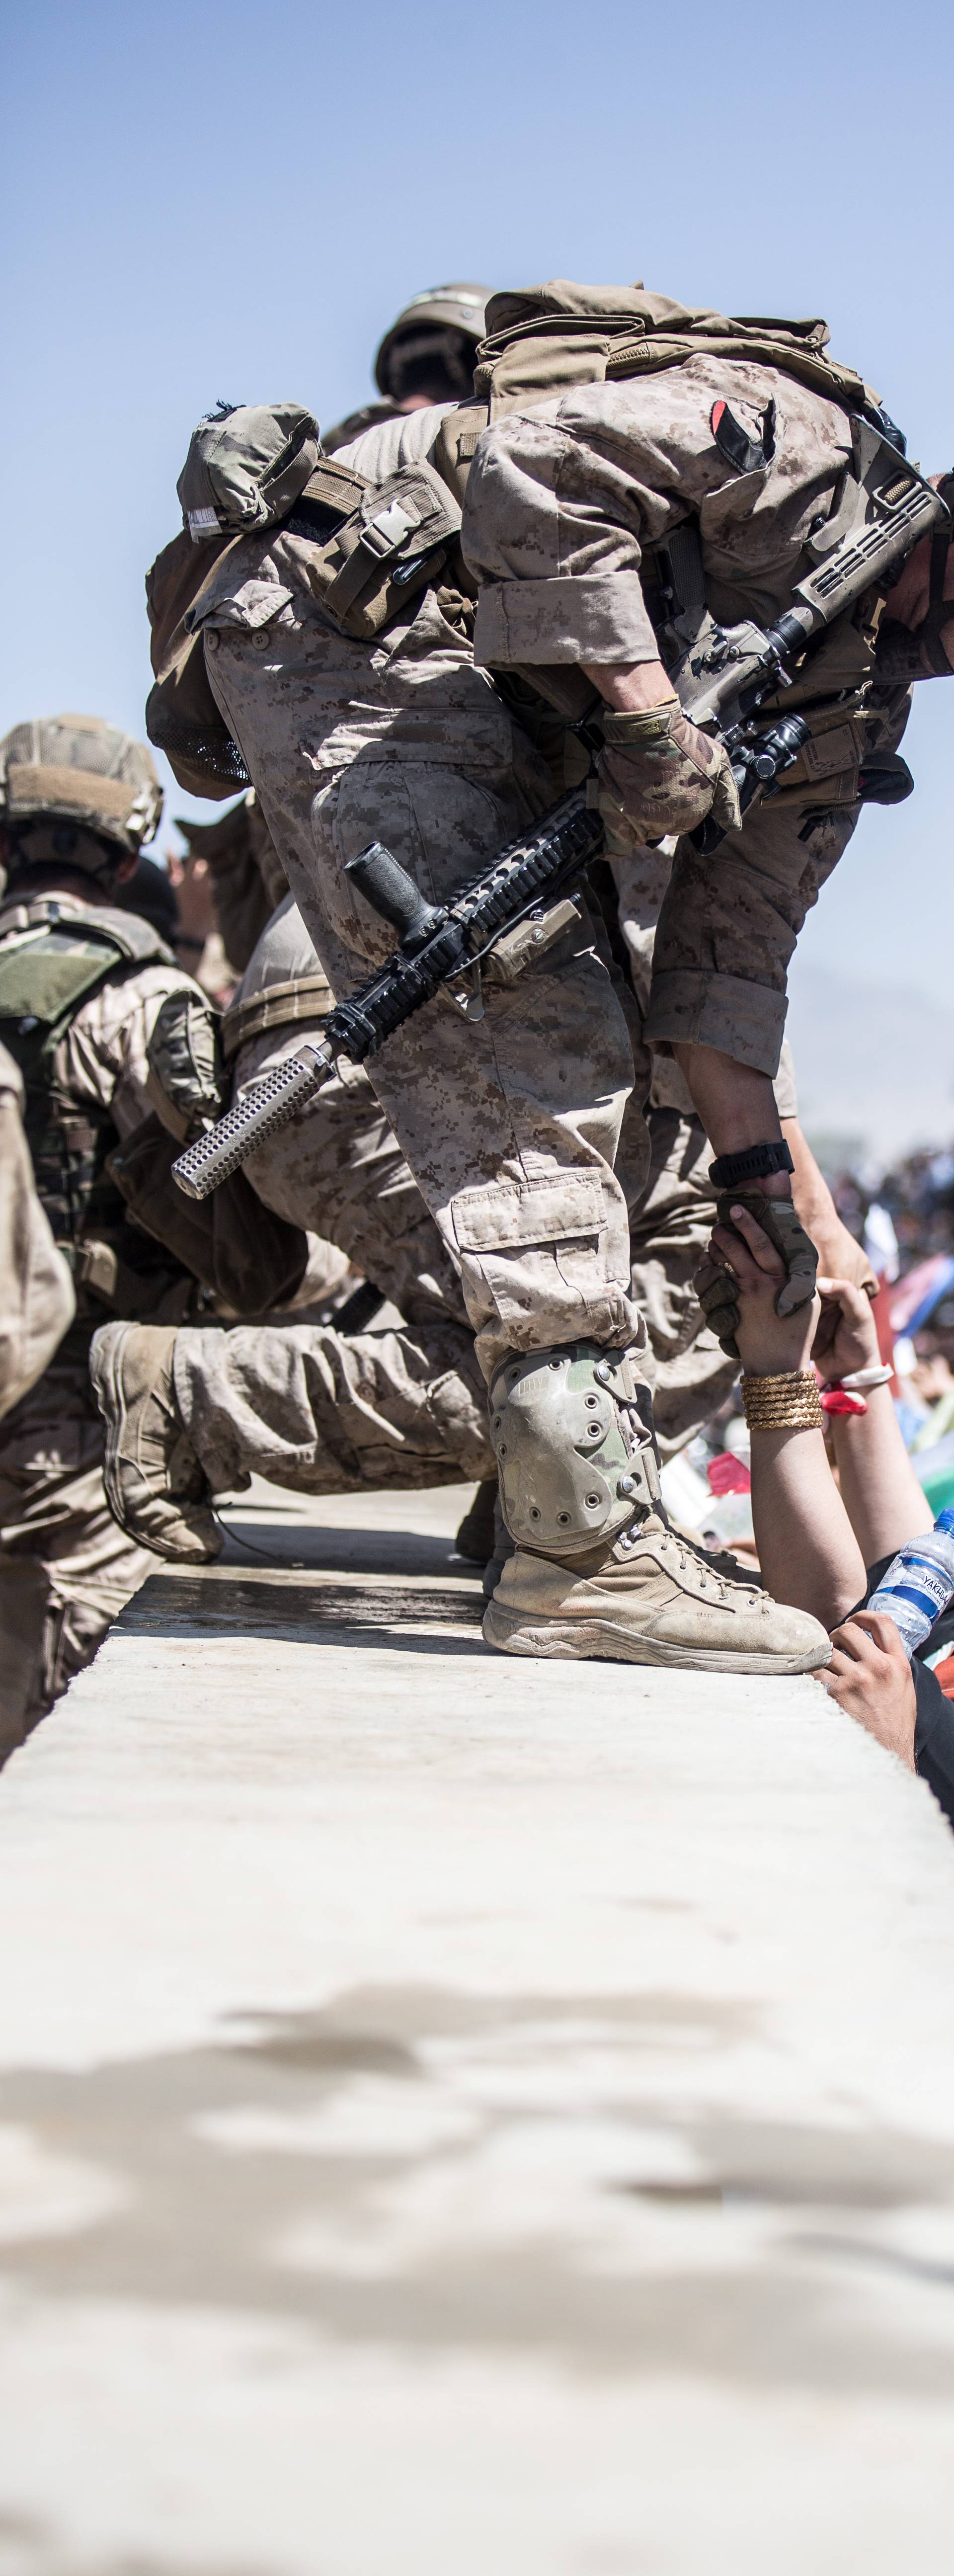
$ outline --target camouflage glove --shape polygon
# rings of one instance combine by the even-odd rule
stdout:
[[[221,1051],[218,1013],[199,988],[183,987],[168,995],[159,1009],[147,1049],[148,1068],[147,1097],[169,1131],[181,1142],[190,1142],[220,1117],[227,1106],[228,1085]]]
[[[676,696],[649,710],[607,710],[602,720],[605,744],[597,760],[598,804],[609,820],[621,810],[643,839],[652,841],[692,831],[710,815],[725,832],[740,827],[739,795],[725,749],[695,728],[683,715]]]
[[[731,1207],[743,1206],[760,1226],[784,1260],[788,1274],[775,1299],[775,1311],[783,1317],[791,1314],[814,1297],[818,1260],[816,1249],[804,1228],[790,1199],[769,1197],[757,1187],[731,1189],[719,1194],[715,1223],[732,1232]],[[693,1283],[707,1322],[727,1354],[739,1359],[736,1337],[739,1315],[735,1283],[730,1271],[704,1261]]]

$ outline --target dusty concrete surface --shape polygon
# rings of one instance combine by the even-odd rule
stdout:
[[[0,1784],[0,2576],[847,2576],[949,2576],[954,2361],[954,1845],[929,1796],[829,1707],[815,1685],[515,1663],[481,1649],[475,1583],[449,1547],[463,1497],[452,1493],[298,1507],[262,1490],[237,1524],[292,1572],[253,1556],[197,1579],[157,1573],[87,1674]]]

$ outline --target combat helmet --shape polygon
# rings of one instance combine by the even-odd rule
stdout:
[[[432,287],[412,297],[385,335],[375,357],[375,380],[382,394],[399,405],[416,392],[425,391],[432,400],[459,400],[471,393],[475,350],[485,334],[485,310],[491,287],[465,282]]]
[[[0,819],[6,823],[10,839],[34,865],[61,859],[95,877],[109,868],[109,853],[102,844],[111,844],[119,856],[137,858],[142,844],[154,836],[162,811],[162,792],[150,753],[146,747],[98,717],[64,714],[19,723],[0,742]]]

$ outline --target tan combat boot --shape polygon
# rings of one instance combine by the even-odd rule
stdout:
[[[669,1528],[660,1501],[648,1389],[631,1355],[590,1343],[507,1358],[491,1388],[491,1436],[498,1460],[503,1506],[517,1550],[503,1568],[482,1624],[486,1642],[509,1653],[768,1674],[810,1672],[829,1662],[829,1635],[811,1615],[777,1604],[755,1580],[729,1576],[689,1539]]]
[[[112,1515],[129,1537],[167,1559],[196,1563],[214,1560],[222,1551],[223,1539],[211,1509],[211,1489],[180,1420],[173,1388],[174,1327],[150,1327],[119,1321],[100,1327],[93,1339],[90,1356],[92,1381],[106,1427],[105,1486]]]
[[[778,1604],[755,1582],[713,1571],[705,1553],[651,1515],[616,1545],[563,1564],[519,1548],[505,1566],[483,1621],[485,1641],[512,1654],[626,1661],[643,1664],[767,1674],[808,1673],[829,1662],[831,1647],[827,1633],[811,1615]]]

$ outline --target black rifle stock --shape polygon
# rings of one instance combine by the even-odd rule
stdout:
[[[444,985],[466,977],[501,937],[577,877],[603,846],[603,824],[581,788],[565,798],[443,906],[430,906],[395,858],[377,842],[347,866],[374,909],[402,934],[399,949],[348,999],[336,1004],[324,1024],[323,1046],[306,1048],[259,1082],[225,1117],[189,1147],[173,1166],[174,1178],[187,1194],[202,1199],[305,1105],[333,1074],[337,1052],[363,1063]],[[798,714],[757,722],[759,707],[787,684],[788,666],[810,651],[812,640],[858,602],[928,532],[950,531],[950,513],[934,488],[880,432],[861,417],[852,418],[853,467],[837,510],[809,542],[815,567],[795,588],[789,610],[768,631],[748,622],[722,630],[703,607],[677,617],[662,637],[668,669],[684,712],[696,726],[722,739],[729,753],[743,809],[774,789],[780,772],[795,761],[810,729]],[[692,838],[704,855],[717,848],[723,833],[706,822]],[[597,727],[578,727],[593,746],[600,740]]]

